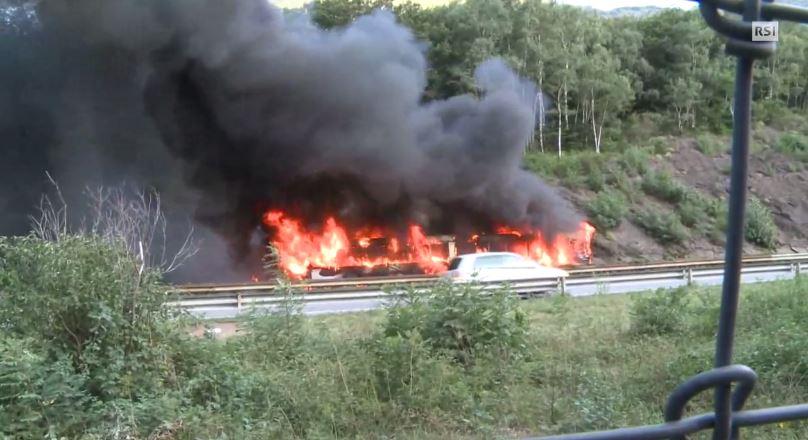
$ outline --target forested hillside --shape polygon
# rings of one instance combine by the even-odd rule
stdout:
[[[544,107],[544,118],[538,118],[533,141],[525,147],[526,165],[563,188],[566,195],[599,225],[600,256],[609,261],[717,255],[721,252],[733,86],[735,61],[724,53],[724,41],[706,26],[698,11],[662,10],[654,14],[615,16],[569,6],[547,4],[540,1],[474,0],[426,9],[414,3],[394,4],[384,0],[317,0],[309,9],[316,23],[325,28],[336,28],[377,9],[391,10],[427,44],[430,67],[426,100],[474,91],[473,68],[489,57],[500,57],[544,91],[534,98],[538,115]],[[808,147],[808,26],[781,23],[780,45],[774,58],[760,62],[756,71],[754,118],[756,125],[751,179],[756,232],[749,232],[749,253],[805,247],[808,243],[808,207],[794,190],[807,186],[808,174],[803,166]]]

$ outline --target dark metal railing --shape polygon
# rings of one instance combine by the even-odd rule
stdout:
[[[753,21],[775,20],[808,23],[808,9],[761,0],[697,0],[700,13],[710,27],[727,38],[726,47],[728,54],[737,57],[734,99],[731,181],[723,287],[715,354],[715,368],[692,377],[677,387],[669,396],[664,415],[667,423],[605,431],[547,437],[543,439],[568,440],[618,440],[685,439],[687,434],[713,429],[713,440],[734,440],[740,438],[739,428],[808,418],[808,404],[785,406],[748,411],[742,410],[746,400],[752,392],[757,376],[750,367],[732,364],[735,324],[738,307],[744,226],[751,115],[753,62],[773,55],[777,43],[753,41]],[[714,412],[682,418],[686,404],[698,394],[709,389],[714,389]],[[731,12],[742,15],[742,20],[728,18],[721,11]]]

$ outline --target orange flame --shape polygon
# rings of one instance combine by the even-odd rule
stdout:
[[[293,278],[304,278],[312,268],[324,268],[337,269],[347,267],[372,267],[405,264],[416,264],[424,273],[437,273],[446,269],[449,257],[447,248],[441,240],[427,236],[421,226],[413,224],[408,227],[406,233],[398,234],[378,228],[362,228],[350,234],[334,217],[327,217],[319,230],[309,230],[298,220],[280,211],[267,211],[263,217],[264,224],[273,229],[272,242],[279,254],[281,268]],[[511,237],[512,243],[507,244],[505,249],[492,249],[479,241],[485,236],[474,234],[467,242],[474,246],[475,252],[495,250],[506,250],[518,253],[547,266],[562,266],[576,264],[582,256],[591,260],[591,241],[596,229],[584,221],[576,233],[569,236],[557,236],[552,243],[546,243],[541,233],[520,230],[505,226],[495,229],[498,235]],[[406,243],[398,240],[406,235]],[[374,242],[383,245],[374,247]]]
[[[591,242],[596,229],[590,224],[584,221],[580,224],[578,230],[572,235],[557,235],[551,243],[547,242],[540,231],[530,233],[506,226],[501,226],[495,229],[498,235],[511,236],[520,240],[511,244],[505,249],[498,249],[517,253],[540,263],[545,266],[553,267],[573,265],[578,264],[578,259],[583,258],[590,262],[592,257]],[[469,242],[476,244],[476,252],[483,252],[495,250],[480,243],[481,236],[474,234]]]

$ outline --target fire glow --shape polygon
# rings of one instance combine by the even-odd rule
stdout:
[[[539,231],[523,231],[509,227],[498,227],[494,234],[486,235],[476,234],[460,243],[455,241],[451,244],[439,238],[427,236],[420,225],[412,224],[404,231],[395,232],[381,227],[366,227],[350,230],[342,225],[333,217],[327,217],[319,228],[311,230],[303,225],[301,221],[279,210],[270,210],[263,215],[263,222],[272,232],[270,242],[278,251],[280,268],[292,278],[305,278],[312,268],[324,268],[337,270],[348,267],[372,268],[409,265],[417,265],[423,273],[434,274],[446,270],[449,261],[453,256],[453,250],[468,245],[471,252],[501,251],[505,250],[518,253],[534,260],[545,266],[564,266],[578,264],[582,258],[591,258],[591,241],[596,229],[584,221],[573,235],[556,236],[552,243],[547,243]]]

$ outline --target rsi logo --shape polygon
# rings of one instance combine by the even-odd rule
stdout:
[[[779,35],[779,23],[775,21],[754,21],[752,24],[752,29],[753,33],[752,37],[752,41],[760,41],[777,42]]]

